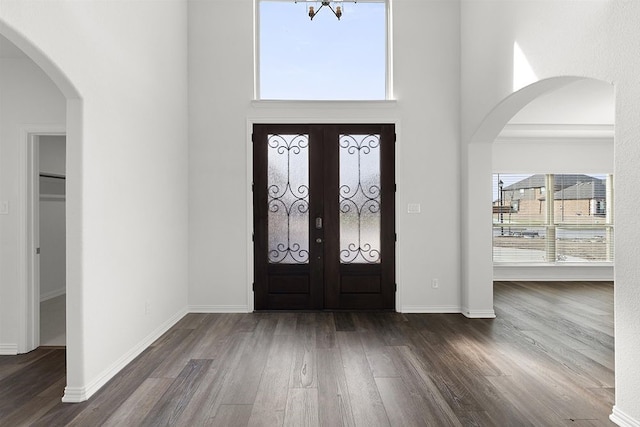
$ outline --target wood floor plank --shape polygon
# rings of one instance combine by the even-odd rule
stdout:
[[[141,425],[145,418],[171,385],[175,379],[167,378],[147,378],[140,386],[104,423],[103,427],[115,427],[125,425]]]
[[[289,380],[293,362],[295,337],[291,335],[274,335],[269,352],[266,364],[250,414],[248,425],[253,426],[279,426],[283,424],[289,389]]]
[[[235,368],[229,381],[226,381],[222,393],[223,397],[222,404],[238,405],[245,404],[253,404],[255,400],[260,382],[267,360],[271,344],[277,324],[277,319],[267,314],[262,314],[258,323],[250,338],[238,364]]]
[[[441,425],[440,420],[433,420],[433,423],[430,418],[423,418],[423,412],[420,408],[420,400],[415,398],[410,392],[401,377],[380,377],[375,379],[376,384],[386,410],[386,413],[392,426],[403,426],[412,427],[436,425]]]
[[[145,426],[174,425],[188,403],[199,386],[203,376],[210,366],[212,361],[208,359],[200,359],[189,361],[180,374],[172,383],[165,393],[159,398],[146,417],[141,421],[140,426]]]
[[[289,390],[284,421],[284,427],[313,427],[320,426],[319,421],[318,392],[316,388],[293,388]]]
[[[356,425],[354,419],[344,367],[339,349],[334,348],[330,349],[318,349],[318,398],[320,410],[319,417],[320,425],[329,427],[336,426],[341,426],[352,427]]]
[[[336,335],[344,367],[352,410],[357,426],[384,426],[389,424],[384,406],[377,388],[357,332],[346,332],[338,331]]]
[[[335,312],[334,314],[336,329],[336,331],[354,331],[356,330],[353,318],[352,313],[344,312]]]
[[[336,344],[335,334],[336,328],[334,313],[324,312],[326,313],[318,313],[316,319],[316,349],[326,349],[335,348]]]
[[[425,367],[419,360],[418,356],[408,347],[394,347],[391,353],[396,369],[406,388],[411,396],[418,397],[421,403],[420,409],[423,419],[437,419],[441,426],[452,426],[459,427],[463,425],[434,382]],[[385,408],[389,407],[385,402]]]
[[[397,377],[398,375],[393,359],[390,354],[391,347],[385,345],[384,338],[375,332],[361,332],[359,335],[369,365],[374,378],[379,377]]]
[[[214,418],[209,421],[206,425],[213,426],[227,426],[240,427],[248,425],[248,422],[251,415],[252,405],[231,405],[225,404],[220,406]]]
[[[201,386],[197,389],[181,415],[176,422],[176,426],[189,427],[199,425],[205,425],[213,419],[222,403],[225,384],[234,381],[233,374],[237,369],[250,340],[250,333],[242,332],[231,335],[225,340],[220,342],[220,351],[217,358],[213,360],[210,368],[202,379]]]
[[[299,313],[297,321],[294,361],[293,367],[291,371],[289,388],[313,388],[317,387],[317,354],[316,343],[317,339],[316,334],[316,313]]]
[[[277,313],[273,314],[277,317],[277,325],[275,330],[274,335],[290,335],[295,333],[297,324],[297,317],[296,313],[290,312],[285,313]]]

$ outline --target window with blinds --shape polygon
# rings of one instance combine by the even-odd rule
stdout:
[[[604,174],[493,174],[493,263],[568,263],[613,262],[613,176]]]

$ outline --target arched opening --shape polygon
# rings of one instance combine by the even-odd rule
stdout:
[[[493,152],[496,140],[514,116],[535,100],[560,89],[583,81],[596,80],[583,77],[567,76],[545,79],[527,86],[505,98],[488,114],[472,137],[464,153],[464,160],[467,164],[467,175],[463,190],[463,202],[465,209],[465,215],[462,226],[463,240],[463,269],[465,276],[463,283],[463,304],[467,317],[493,317],[493,286],[494,272],[492,254],[493,250],[492,233],[492,211],[490,207],[492,198]],[[610,84],[597,80],[601,84]]]
[[[14,243],[3,245],[15,261],[14,269],[16,278],[9,283],[3,283],[10,298],[0,302],[3,311],[10,314],[3,321],[1,340],[11,343],[3,349],[5,354],[26,353],[39,345],[38,313],[40,300],[38,289],[34,289],[34,259],[36,253],[32,238],[33,224],[26,220],[30,208],[29,189],[32,171],[29,145],[39,135],[66,134],[66,186],[66,234],[64,238],[66,247],[66,340],[67,386],[64,400],[69,401],[69,387],[83,384],[82,361],[82,338],[81,241],[81,193],[82,103],[80,94],[63,71],[41,50],[26,38],[4,22],[0,20],[0,35],[12,45],[17,53],[26,55],[25,61],[29,60],[36,64],[44,73],[57,87],[64,97],[63,114],[56,117],[63,117],[62,123],[52,122],[41,115],[30,119],[28,115],[19,119],[23,124],[12,123],[11,127],[16,135],[6,144],[13,144],[13,149],[5,150],[5,160],[14,161],[18,166],[8,172],[12,187],[7,191],[13,197],[5,203],[9,206],[7,221],[12,220],[16,222],[17,236]],[[38,94],[31,87],[33,97]],[[5,310],[7,303],[12,310]]]

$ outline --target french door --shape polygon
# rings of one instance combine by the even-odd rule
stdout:
[[[254,271],[255,310],[330,309],[393,309],[395,304],[395,196],[394,171],[395,135],[394,126],[386,124],[328,125],[255,125],[253,129]]]

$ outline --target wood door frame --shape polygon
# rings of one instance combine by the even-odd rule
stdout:
[[[360,117],[346,117],[354,113],[348,113],[341,117],[335,116],[336,113],[332,111],[326,118],[320,119],[316,117],[300,117],[294,113],[297,102],[290,103],[286,102],[281,106],[286,110],[291,112],[286,119],[277,117],[284,114],[274,105],[278,109],[278,113],[265,116],[259,115],[247,117],[245,129],[246,177],[246,202],[247,206],[246,225],[246,269],[247,273],[245,286],[246,292],[246,306],[239,311],[255,312],[254,283],[254,254],[253,241],[254,237],[253,178],[253,129],[255,124],[305,124],[312,125],[333,124],[337,125],[348,124],[378,124],[383,123],[394,126],[396,137],[394,161],[394,180],[396,184],[393,210],[394,214],[394,227],[396,236],[394,268],[395,296],[394,306],[396,311],[400,311],[402,298],[403,288],[400,278],[402,271],[400,267],[401,251],[397,241],[401,236],[400,210],[402,195],[401,187],[397,185],[400,159],[402,150],[401,139],[401,122],[395,113],[393,109],[381,109],[380,113],[364,119]],[[310,102],[307,106],[315,106],[319,108],[325,108],[329,105],[335,105],[335,110],[356,108],[362,108],[361,102],[346,102],[342,103],[334,102],[324,103]],[[270,107],[273,103],[263,102],[255,102],[256,106]]]

